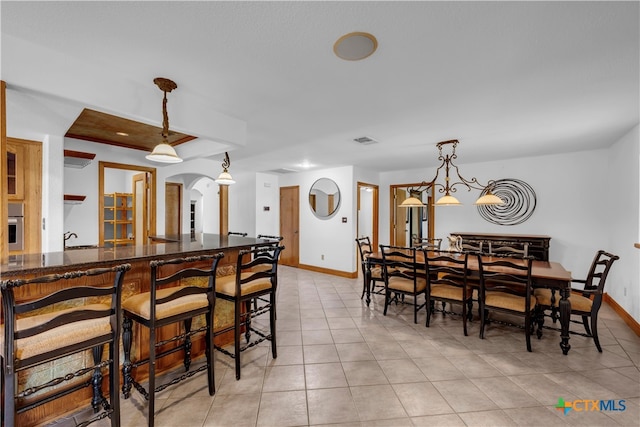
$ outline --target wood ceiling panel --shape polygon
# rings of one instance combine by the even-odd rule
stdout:
[[[145,151],[152,151],[155,146],[162,141],[162,128],[85,108],[67,131],[65,137],[89,141]],[[168,141],[170,145],[175,146],[197,138],[187,134],[170,131]]]

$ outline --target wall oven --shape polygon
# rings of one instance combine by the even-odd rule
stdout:
[[[24,229],[23,225],[24,219],[23,203],[8,203],[8,251],[22,251],[24,248]]]

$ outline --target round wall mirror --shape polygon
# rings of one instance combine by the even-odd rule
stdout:
[[[337,184],[333,180],[326,178],[320,178],[312,184],[309,194],[309,204],[312,211],[316,217],[323,219],[329,218],[336,213],[340,204],[340,192]]]

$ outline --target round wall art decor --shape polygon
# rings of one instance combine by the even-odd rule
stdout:
[[[501,198],[505,203],[502,205],[481,205],[477,206],[478,212],[486,221],[496,224],[505,226],[521,224],[531,217],[536,207],[536,195],[532,187],[525,182],[517,179],[501,179],[494,181],[495,185],[491,189],[492,193]],[[482,195],[486,194],[487,190],[484,190]]]

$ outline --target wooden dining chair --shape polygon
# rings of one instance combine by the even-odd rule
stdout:
[[[369,287],[370,293],[375,293],[379,294],[384,293],[384,280],[382,270],[382,266],[378,265],[371,266],[368,260],[369,256],[373,253],[373,249],[369,236],[354,239],[358,247],[360,258],[362,277],[363,275],[363,285],[361,299],[365,296],[367,287]],[[376,283],[380,283],[380,289],[377,293],[375,289]]]
[[[532,352],[530,336],[532,332],[537,308],[536,303],[536,298],[533,294],[532,277],[532,258],[523,259],[519,262],[508,258],[494,258],[478,256],[480,279],[480,287],[479,302],[481,318],[480,338],[485,339],[485,329],[489,319],[489,312],[499,312],[522,317],[524,321],[524,326],[527,351]]]
[[[419,248],[423,248],[429,250],[440,251],[441,247],[442,239],[440,238],[420,238],[416,236],[412,239],[412,246]]]
[[[472,254],[482,254],[486,251],[487,247],[484,241],[464,241],[461,245],[462,252]]]
[[[17,415],[85,388],[91,388],[93,393],[91,401],[95,416],[81,423],[86,425],[108,417],[112,427],[120,426],[119,381],[120,302],[124,275],[130,268],[130,264],[122,264],[115,267],[66,272],[25,279],[2,280],[1,286],[4,332],[1,337],[3,389],[2,425],[9,427],[20,425]],[[47,365],[55,365],[55,378],[46,378],[38,374],[38,368]],[[109,381],[109,400],[104,397],[102,392],[103,368],[108,369]],[[108,347],[107,359],[103,360],[104,345]],[[92,352],[92,356],[86,359],[80,353]],[[73,366],[80,362],[83,367]]]
[[[503,257],[521,258],[525,258],[529,256],[529,243],[525,242],[499,241],[494,241],[488,240],[488,255],[492,256]]]
[[[473,289],[467,285],[467,279],[470,275],[468,268],[468,262],[469,254],[459,254],[446,251],[434,251],[424,248],[420,248],[423,252],[427,282],[426,291],[426,327],[430,326],[431,315],[435,310],[435,300],[443,303],[442,315],[453,312],[446,312],[444,303],[455,304],[461,304],[462,308],[463,332],[467,336],[467,315],[472,303]]]
[[[283,236],[269,235],[262,234],[258,234],[256,238],[260,239],[268,240],[276,242],[281,242],[284,238]]]
[[[413,313],[414,323],[417,323],[417,315],[419,311],[427,302],[420,304],[418,300],[420,295],[426,295],[426,278],[420,272],[423,267],[418,267],[416,256],[416,247],[405,247],[386,245],[380,245],[383,261],[383,274],[385,289],[385,302],[383,314],[386,316],[388,308],[393,297],[397,302],[398,297],[402,298],[401,302],[404,304],[404,296],[412,296]]]
[[[217,253],[164,260],[154,260],[149,263],[151,280],[149,291],[136,294],[124,300],[122,304],[124,361],[122,369],[123,379],[122,391],[125,399],[129,399],[132,386],[148,401],[148,426],[153,427],[155,416],[155,394],[175,385],[199,372],[206,371],[209,395],[213,396],[215,392],[214,360],[212,352],[215,303],[216,273],[219,261],[225,254]],[[181,350],[184,356],[183,363],[185,371],[181,376],[156,386],[156,369],[157,361],[176,352]],[[148,349],[148,358],[135,361],[131,361],[131,350],[133,339],[133,321],[142,327],[137,329],[147,328],[149,332]],[[191,358],[192,336],[204,332],[206,363],[191,370]],[[148,387],[142,386],[140,378],[136,378],[134,370],[142,366],[148,366]],[[176,324],[174,337],[160,337],[159,328]],[[204,326],[192,330],[193,319],[204,316]],[[168,347],[172,343],[179,344]]]
[[[569,320],[574,323],[583,323],[585,334],[573,331],[569,332],[593,338],[597,351],[602,352],[597,329],[598,313],[602,303],[604,288],[609,272],[613,264],[619,257],[603,250],[599,250],[595,255],[586,278],[582,279],[572,279],[572,283],[582,284],[582,289],[572,287],[569,298],[571,305],[571,314],[582,317],[581,322],[576,320]],[[534,290],[534,294],[537,299],[539,310],[537,316],[538,327],[537,333],[540,339],[544,322],[544,312],[549,310],[554,321],[557,317],[558,302],[552,290],[542,288]]]

